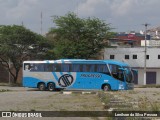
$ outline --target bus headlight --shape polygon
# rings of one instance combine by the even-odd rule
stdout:
[[[119,87],[120,90],[123,90],[124,88],[124,86],[122,82],[120,82]]]

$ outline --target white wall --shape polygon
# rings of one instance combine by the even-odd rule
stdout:
[[[139,68],[138,71],[138,84],[140,85],[144,85],[144,68],[143,70],[144,66],[144,48],[142,47],[138,48],[106,48],[104,54],[104,59],[110,59],[110,55],[115,55],[115,59],[114,60],[122,61],[123,62],[128,63],[131,67],[135,67]],[[156,72],[156,84],[160,84],[160,59],[158,59],[158,55],[160,55],[160,48],[147,48],[147,55],[149,55],[149,60],[147,60],[147,71],[150,72]],[[130,58],[129,59],[125,59],[125,55],[129,55]],[[133,55],[137,55],[137,59],[133,59]]]
[[[140,48],[105,48],[104,57],[104,59],[110,59],[110,55],[115,55],[115,60],[117,60],[125,62],[129,64],[130,64],[131,67],[144,67],[144,48],[142,47],[138,47]],[[147,55],[149,55],[149,59],[147,61],[147,67],[154,68],[160,68],[160,59],[158,59],[158,55],[160,55],[160,48],[147,48]],[[125,59],[125,55],[129,55],[130,58],[129,59]],[[133,55],[137,55],[137,59],[133,59]]]
[[[144,85],[144,70],[142,69],[138,69],[138,85]]]
[[[160,40],[146,40],[146,46],[160,46]],[[145,40],[141,40],[141,46],[145,46]]]

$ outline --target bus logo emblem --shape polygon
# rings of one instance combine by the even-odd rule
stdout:
[[[58,83],[61,87],[66,87],[70,86],[73,82],[73,76],[69,74],[65,74],[63,75],[59,78]]]

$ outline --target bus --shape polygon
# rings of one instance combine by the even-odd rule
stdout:
[[[133,89],[134,85],[133,81],[134,79],[133,72],[129,65],[123,62],[110,60],[95,60],[75,59],[62,59],[58,60],[54,60],[34,61],[24,61],[23,64],[23,83],[22,83],[24,87],[37,88],[42,91],[45,90],[53,91],[57,89],[84,90],[102,90],[106,91],[113,90],[126,90]]]

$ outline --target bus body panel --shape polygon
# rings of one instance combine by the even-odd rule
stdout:
[[[25,61],[23,64],[23,86],[26,87],[37,88],[38,83],[41,82],[45,83],[46,87],[49,82],[51,82],[55,83],[55,87],[57,88],[74,89],[98,89],[98,90],[102,89],[102,85],[105,84],[109,84],[112,90],[119,90],[123,89],[125,90],[129,89],[133,89],[133,84],[131,83],[127,83],[125,80],[126,79],[124,76],[124,80],[123,80],[119,80],[115,78],[111,75],[105,73],[99,72],[56,72],[43,72],[38,71],[38,72],[30,70],[30,71],[25,70],[25,68],[24,64],[30,64],[34,63],[34,64],[38,63],[43,64],[52,64],[50,63],[59,64],[57,63],[64,64],[68,64],[68,63],[72,65],[73,64],[93,64],[97,65],[102,64],[107,66],[107,64],[113,64],[121,66],[129,66],[126,64],[121,62],[106,60],[108,61],[98,60],[57,60],[55,61]]]
[[[76,74],[75,72],[73,73],[60,73],[56,72],[53,76],[53,73],[46,73],[46,72],[42,74],[42,73],[35,72],[34,74],[33,72],[31,76],[24,76],[23,79],[23,86],[26,87],[31,87],[36,88],[38,83],[43,82],[47,85],[47,83],[51,82],[55,83],[57,89],[58,88],[75,89],[98,89],[100,90],[103,84],[108,84],[110,85],[112,90],[125,89],[127,89],[127,87],[123,88],[118,87],[121,85],[126,86],[124,82],[116,80],[116,79],[108,75],[100,73],[85,73],[81,72]],[[68,74],[74,77],[73,78],[72,84],[66,84],[70,86],[68,86],[62,87],[64,86],[60,86],[60,82],[58,82],[59,78],[64,75],[68,75]]]

